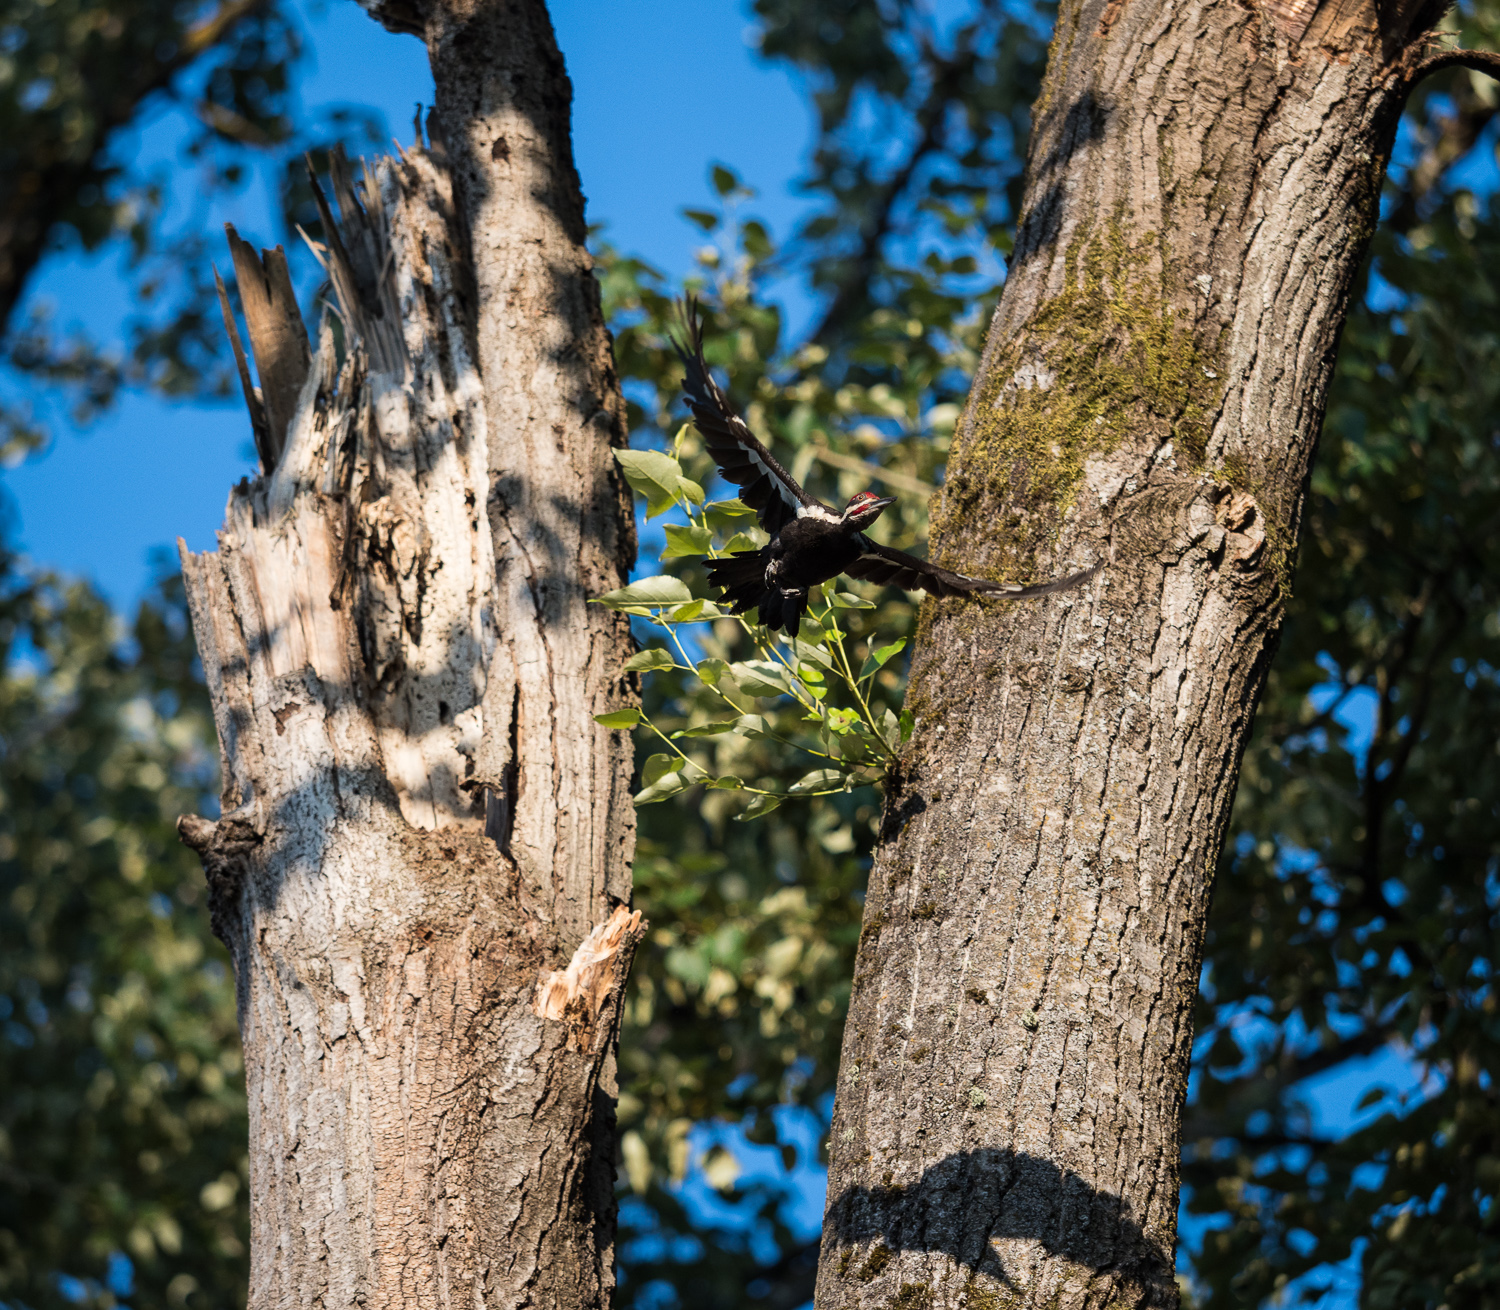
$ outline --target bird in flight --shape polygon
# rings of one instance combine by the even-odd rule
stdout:
[[[710,579],[737,615],[758,606],[760,624],[795,636],[808,605],[810,589],[842,573],[879,584],[924,591],[940,597],[983,594],[1022,599],[1068,590],[1090,579],[1100,566],[1044,584],[1022,586],[966,576],[871,540],[864,532],[895,499],[866,490],[853,495],[841,512],[808,494],[784,469],[735,412],[706,366],[695,301],[688,301],[683,312],[687,341],[673,343],[685,366],[684,392],[695,423],[723,477],[740,487],[740,499],[754,511],[771,540],[764,547],[706,561]]]

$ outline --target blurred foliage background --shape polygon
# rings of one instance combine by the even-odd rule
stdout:
[[[1500,1151],[1493,968],[1500,897],[1500,237],[1495,83],[1457,69],[1423,84],[1404,119],[1366,282],[1346,331],[1282,642],[1245,765],[1210,922],[1185,1146],[1181,1270],[1187,1304],[1222,1307],[1315,1301],[1372,1308],[1490,1306],[1500,1302]],[[204,915],[201,874],[170,826],[216,791],[211,724],[173,578],[128,623],[87,590],[0,555],[0,1305],[236,1306],[244,1299],[244,1103],[234,1036],[233,983]],[[731,170],[713,171],[714,202],[687,210],[705,245],[684,279],[599,243],[599,270],[638,447],[669,449],[683,418],[666,330],[684,284],[709,299],[708,352],[743,412],[813,490],[832,501],[872,484],[900,497],[879,528],[893,545],[916,546],[1003,271],[1051,18],[1048,8],[972,0],[940,27],[915,0],[756,0],[751,9],[763,55],[799,68],[816,112],[805,185],[814,212],[795,232],[772,234]],[[879,798],[872,787],[784,806],[762,819],[738,823],[744,797],[695,787],[642,809],[636,888],[652,930],[638,957],[621,1042],[622,1307],[798,1307],[810,1301],[820,1203],[820,1159]],[[6,358],[71,399],[81,421],[128,385],[212,395],[225,363],[203,284],[205,248],[161,225],[171,186],[235,185],[252,152],[268,152],[292,179],[299,149],[343,136],[357,153],[369,128],[359,115],[299,124],[285,113],[302,58],[295,24],[273,4],[205,7],[36,0],[5,5],[0,22],[0,301]],[[141,314],[123,354],[8,318],[28,274],[55,244],[126,239],[135,253]],[[194,105],[206,168],[178,178],[121,176],[100,145],[160,93]],[[707,770],[789,785],[808,765],[774,739],[689,738]],[[648,709],[670,731],[701,724],[714,710],[697,679],[677,672],[647,679]],[[855,637],[910,635],[911,598],[854,585],[876,608],[845,612]],[[657,519],[644,531],[641,573],[672,572],[705,595],[699,563],[669,554]],[[1458,8],[1446,23],[1469,46],[1500,48],[1500,3]],[[719,620],[689,638],[703,654],[753,655],[737,626]],[[788,333],[777,289],[810,286],[819,309],[806,329]],[[46,435],[23,406],[8,408],[5,433],[12,454]],[[688,475],[719,491],[692,436],[681,449]],[[289,225],[305,200],[288,181],[282,196]],[[881,675],[899,697],[901,660]]]

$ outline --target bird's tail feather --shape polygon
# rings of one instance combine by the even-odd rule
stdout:
[[[766,557],[763,548],[755,551],[737,551],[728,556],[706,561],[706,567],[710,583],[722,590],[724,600],[730,601],[733,612],[742,613],[759,603],[766,590],[765,579]]]
[[[727,603],[733,613],[740,614],[758,607],[760,623],[771,631],[783,630],[795,636],[808,605],[808,591],[787,591],[767,586],[765,580],[766,548],[753,551],[741,551],[706,563],[710,583],[722,590],[721,600]]]
[[[759,603],[759,621],[770,631],[782,630],[791,636],[796,636],[809,602],[809,591],[784,591],[774,588],[766,590]]]

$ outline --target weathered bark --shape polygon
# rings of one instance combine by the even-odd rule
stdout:
[[[625,623],[586,598],[622,584],[635,550],[630,505],[610,450],[624,440],[623,410],[584,240],[582,205],[567,143],[569,91],[543,9],[489,6],[470,15],[468,58],[507,47],[475,84],[433,38],[443,144],[380,163],[357,187],[335,168],[341,225],[325,213],[325,259],[339,303],[343,343],[326,315],[289,423],[283,402],[299,357],[275,259],[237,250],[240,277],[265,278],[248,329],[265,393],[251,400],[275,467],[232,493],[217,553],[183,556],[193,615],[224,751],[224,818],[182,822],[183,837],[204,854],[218,929],[236,964],[251,1110],[252,1306],[604,1306],[613,1283],[614,1042],[619,995],[642,924],[628,912],[633,831],[629,743],[591,720],[630,696],[619,671],[630,644]]]
[[[1312,1],[1065,0],[1037,113],[1018,246],[934,516],[932,552],[954,568],[1026,580],[1104,562],[1102,575],[1082,591],[1030,606],[968,601],[927,602],[908,696],[918,727],[892,784],[868,896],[832,1130],[830,1186],[817,1297],[818,1307],[1172,1306],[1180,1131],[1205,912],[1245,739],[1278,629],[1304,493],[1349,292],[1372,227],[1394,125],[1434,7]]]

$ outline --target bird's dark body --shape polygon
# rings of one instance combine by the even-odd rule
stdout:
[[[684,387],[694,420],[723,476],[741,488],[741,500],[754,511],[771,539],[765,547],[706,561],[709,576],[736,615],[758,607],[760,624],[795,636],[808,605],[811,588],[844,573],[876,583],[926,591],[939,597],[984,594],[1020,599],[1071,589],[1094,575],[1099,566],[1051,582],[1025,587],[959,574],[909,554],[872,542],[864,531],[892,501],[867,491],[856,494],[841,513],[806,493],[740,419],[714,381],[704,358],[696,311],[691,302],[686,306],[687,346],[677,345],[686,368]]]
[[[843,572],[863,554],[868,544],[862,533],[850,531],[840,524],[808,517],[796,519],[786,525],[766,548],[766,579],[788,590],[805,590],[829,580]]]
[[[711,581],[723,589],[725,598],[735,614],[758,607],[760,623],[774,631],[780,628],[795,635],[808,602],[810,589],[843,573],[864,554],[869,544],[861,533],[848,531],[841,523],[808,517],[791,520],[766,546],[758,550],[738,552],[726,558],[707,562]]]

